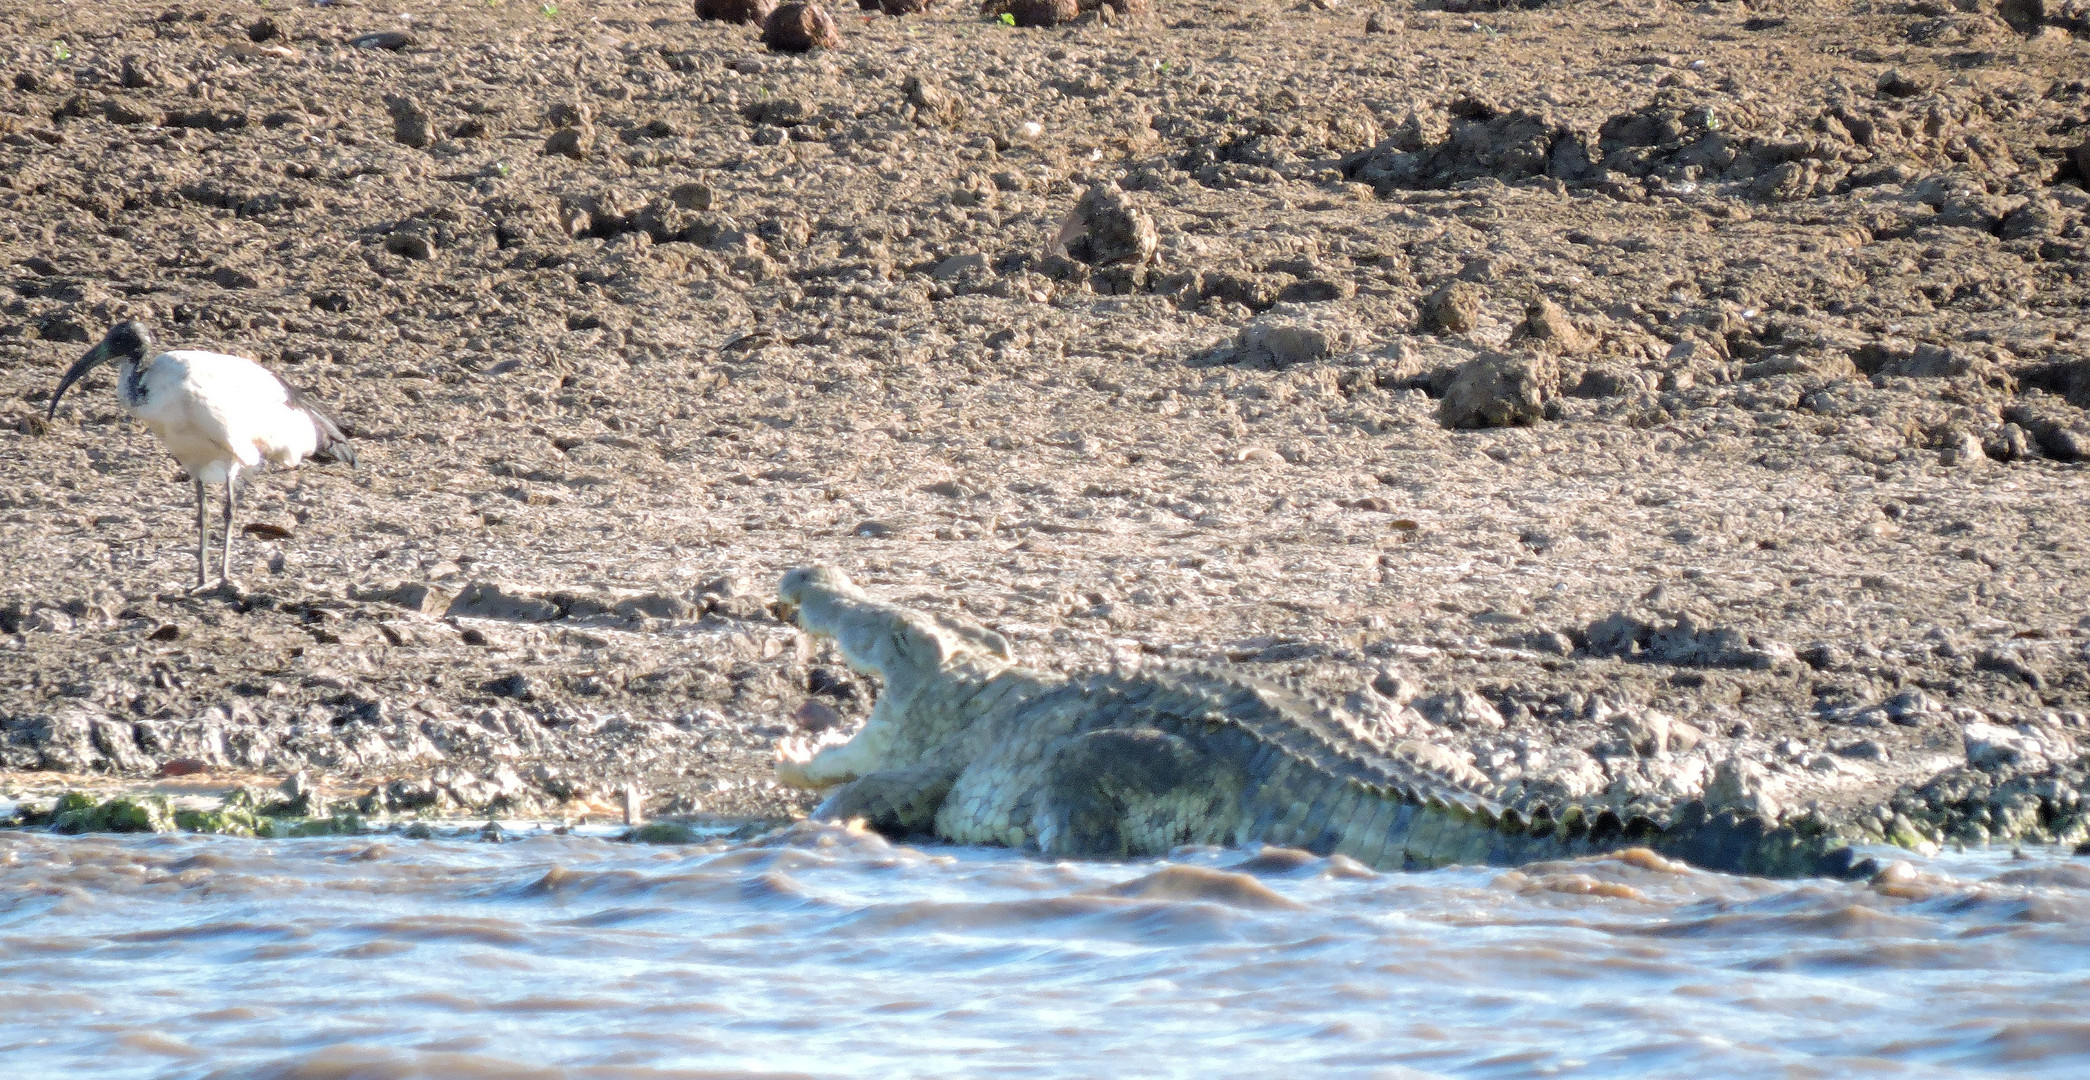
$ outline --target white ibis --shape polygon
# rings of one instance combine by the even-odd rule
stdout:
[[[221,580],[229,580],[237,479],[241,471],[268,462],[292,467],[307,458],[355,464],[354,449],[335,423],[300,393],[253,360],[213,352],[184,350],[153,353],[151,334],[141,322],[120,323],[66,372],[51,399],[49,413],[53,418],[63,392],[95,366],[114,360],[120,362],[118,394],[127,412],[145,424],[191,476],[197,493],[198,586],[208,584],[209,529],[206,484],[222,483],[226,490]]]

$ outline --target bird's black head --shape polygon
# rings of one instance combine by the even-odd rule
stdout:
[[[67,371],[51,398],[47,416],[55,417],[55,410],[63,394],[74,382],[98,365],[114,360],[133,363],[142,363],[152,347],[151,334],[142,322],[128,321],[113,326],[105,337]]]
[[[96,349],[104,350],[108,359],[143,362],[152,345],[152,337],[146,326],[141,322],[133,320],[114,325]]]

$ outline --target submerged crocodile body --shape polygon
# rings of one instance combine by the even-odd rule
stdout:
[[[1147,669],[1066,677],[1019,667],[1002,637],[978,626],[872,599],[838,570],[825,566],[791,570],[782,579],[778,596],[806,632],[833,639],[849,664],[884,680],[867,725],[847,742],[777,766],[780,780],[829,792],[815,816],[864,819],[877,830],[1072,856],[1152,855],[1186,844],[1241,845],[1256,842],[1345,855],[1387,870],[1465,864],[1509,865],[1641,845],[1709,869],[1782,876],[1853,873],[1853,854],[1840,839],[1725,813],[1709,817],[1695,802],[1664,823],[1581,807],[1509,809],[1490,797],[1483,777],[1440,748],[1420,743],[1378,741],[1345,712],[1291,688],[1213,668]]]

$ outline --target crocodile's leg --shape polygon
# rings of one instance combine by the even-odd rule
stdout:
[[[1242,777],[1222,756],[1208,754],[1184,737],[1149,728],[1099,730],[1062,742],[1046,764],[1043,793],[1033,808],[1031,832],[1041,851],[1059,855],[1104,856],[1161,854],[1183,843],[1223,843],[1229,838],[1239,807]]]
[[[909,769],[872,772],[834,789],[815,811],[813,817],[830,820],[864,819],[870,828],[893,837],[933,832],[937,813],[951,788],[955,776],[951,770],[937,765]]]

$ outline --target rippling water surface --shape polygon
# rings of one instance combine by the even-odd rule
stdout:
[[[1051,862],[971,849],[914,849],[832,827],[806,825],[760,841],[663,848],[547,833],[504,844],[388,837],[271,841],[185,836],[79,838],[0,832],[0,1071],[11,1077],[1298,1076],[2086,1076],[2090,1063],[2090,860],[1962,855],[1885,885],[1743,879],[1611,860],[1530,868],[1375,875],[1339,861],[1214,851],[1132,863]]]

